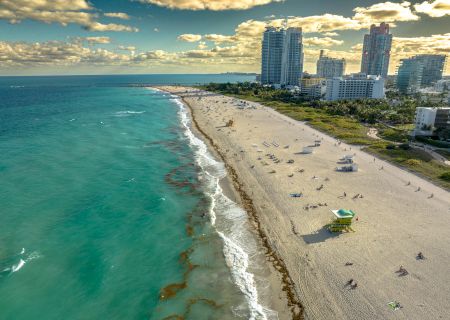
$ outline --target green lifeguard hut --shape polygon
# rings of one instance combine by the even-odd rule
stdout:
[[[328,230],[332,232],[334,232],[353,231],[352,227],[351,229],[352,219],[355,217],[356,213],[351,210],[341,209],[337,210],[331,210],[331,211],[334,215],[336,217],[333,221],[333,222],[328,225]]]

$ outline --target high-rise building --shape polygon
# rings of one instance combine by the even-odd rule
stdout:
[[[298,86],[301,77],[303,66],[303,57],[302,32],[300,28],[279,29],[272,27],[267,27],[263,35],[262,50],[261,75],[261,84],[268,84],[294,86]]]
[[[282,57],[285,33],[285,30],[278,30],[273,27],[267,27],[263,35],[262,52],[262,58],[261,81],[262,84],[281,84],[281,73]]]
[[[384,79],[380,76],[369,76],[362,74],[354,74],[345,78],[339,77],[327,80],[325,99],[330,101],[339,100],[369,99],[380,99],[385,98]]]
[[[423,63],[413,58],[407,59],[402,59],[397,71],[396,86],[401,93],[405,94],[409,94],[417,92],[421,86],[424,68]]]
[[[345,59],[337,59],[325,56],[323,51],[321,49],[319,59],[317,62],[317,76],[320,78],[324,78],[328,79],[336,77],[341,77],[345,74],[346,63]]]
[[[422,87],[431,86],[441,80],[444,68],[446,57],[445,55],[434,55],[427,54],[423,55],[419,55],[406,59],[402,60],[397,72],[397,78],[396,83],[397,87],[401,93],[413,93],[418,91]]]
[[[382,76],[383,78],[387,77],[389,65],[390,55],[392,40],[392,34],[389,33],[389,24],[381,23],[380,26],[372,25],[370,28],[370,33],[365,35],[364,38],[361,67],[361,72],[370,75]]]
[[[298,86],[303,70],[303,55],[302,32],[302,28],[287,28],[285,35],[282,57],[281,76],[281,85],[290,86]]]
[[[412,58],[423,64],[423,73],[421,81],[421,86],[424,87],[429,86],[442,79],[443,72],[446,58],[446,55],[428,54],[424,54],[422,55],[418,55]]]

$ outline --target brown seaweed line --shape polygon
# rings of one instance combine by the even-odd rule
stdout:
[[[182,315],[178,315],[176,314],[163,318],[163,320],[182,320],[186,319],[189,315],[193,306],[196,304],[201,302],[212,307],[216,309],[223,307],[214,301],[210,299],[202,298],[192,298],[194,299],[190,299],[187,305],[185,313]]]
[[[178,292],[184,289],[188,286],[187,282],[190,272],[199,266],[191,263],[189,255],[190,255],[194,249],[190,248],[180,253],[179,261],[182,265],[186,266],[186,270],[183,274],[183,281],[180,283],[176,283],[170,284],[161,289],[159,299],[163,301],[170,299],[177,295]]]
[[[165,176],[165,182],[170,185],[172,185],[181,189],[187,187],[188,189],[187,193],[190,194],[194,194],[198,189],[200,185],[200,182],[196,183],[193,183],[185,179],[181,181],[176,180],[174,177],[176,174],[184,169],[189,167],[193,167],[195,165],[192,163],[187,163],[189,164],[184,164],[169,171]]]

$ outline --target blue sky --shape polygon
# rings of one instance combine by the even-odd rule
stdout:
[[[358,72],[362,39],[371,23],[390,22],[394,40],[390,72],[394,72],[399,59],[419,53],[432,53],[447,54],[450,50],[450,0],[436,0],[409,2],[353,1],[318,0],[314,1],[292,0],[210,0],[46,0],[0,0],[0,74],[72,74],[87,73],[91,74],[114,73],[197,73],[235,71],[259,72],[260,38],[265,25],[279,25],[284,17],[288,17],[289,25],[303,27],[305,44],[305,67],[307,71],[314,73],[319,50],[326,49],[328,55],[347,58],[348,72]]]

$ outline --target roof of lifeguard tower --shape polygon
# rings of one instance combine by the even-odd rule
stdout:
[[[339,218],[350,218],[354,217],[356,213],[351,210],[344,209],[341,209],[337,210],[331,210],[335,216],[336,215]]]

